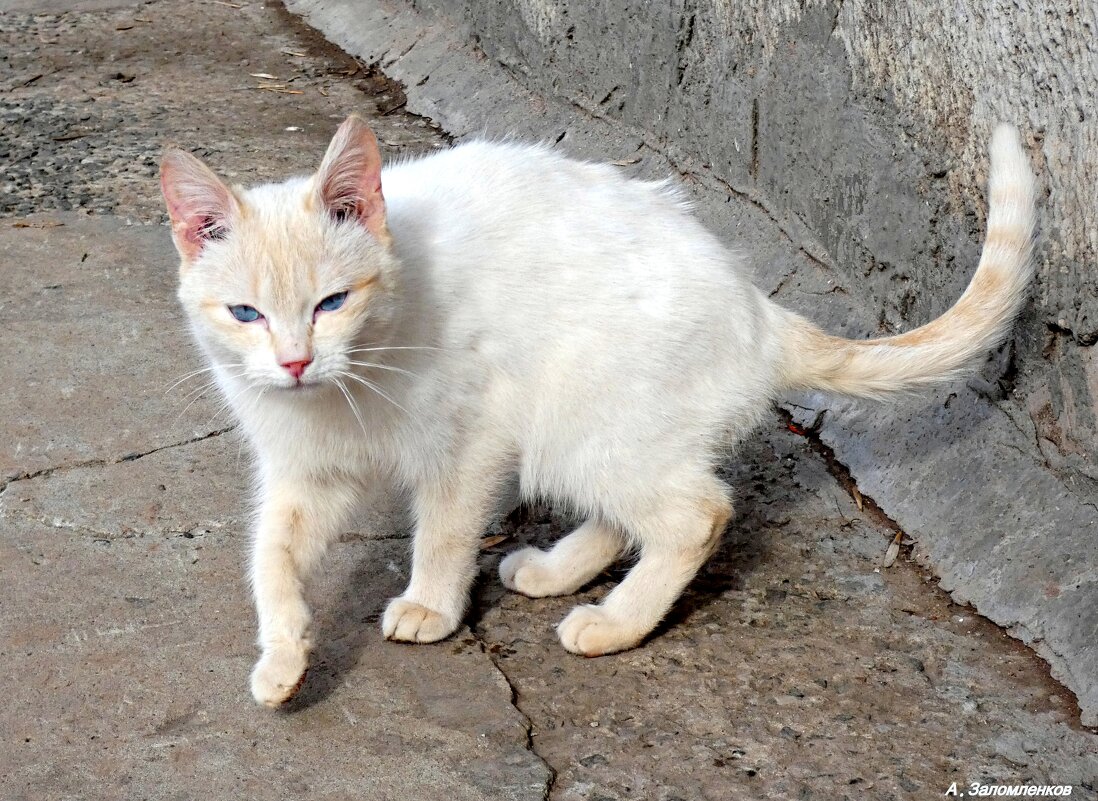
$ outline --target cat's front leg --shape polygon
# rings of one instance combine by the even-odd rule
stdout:
[[[311,614],[303,595],[305,580],[345,521],[356,500],[355,488],[341,483],[295,477],[266,482],[261,503],[251,565],[251,576],[259,626],[258,639],[262,654],[251,675],[251,690],[256,702],[274,708],[292,697],[303,682],[312,645],[310,628]]]
[[[485,481],[484,477],[467,476],[464,480],[451,482],[445,486],[429,486],[417,490],[414,504],[417,523],[414,534],[412,574],[408,588],[402,595],[391,600],[382,618],[382,629],[386,639],[409,642],[426,643],[438,641],[452,634],[460,624],[466,608],[470,588],[476,573],[480,539],[491,509],[493,482]]]

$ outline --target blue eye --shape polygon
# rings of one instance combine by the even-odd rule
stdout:
[[[349,293],[345,291],[328,296],[317,305],[316,310],[328,312],[338,310],[344,303]]]
[[[230,312],[236,320],[245,323],[251,323],[263,317],[254,307],[246,305],[234,305],[228,307]]]

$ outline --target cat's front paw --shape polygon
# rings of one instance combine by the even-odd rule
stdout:
[[[406,642],[429,643],[441,640],[453,633],[459,625],[459,620],[453,619],[413,601],[398,597],[391,600],[383,616],[382,623],[382,632],[387,639]]]
[[[303,684],[308,664],[308,649],[282,645],[266,649],[260,659],[256,664],[251,675],[251,689],[253,696],[258,703],[272,708],[277,707],[292,698]]]
[[[648,632],[637,630],[635,624],[615,618],[604,609],[594,605],[583,605],[573,609],[557,627],[558,636],[564,647],[570,652],[588,657],[600,656],[630,649],[639,645]]]

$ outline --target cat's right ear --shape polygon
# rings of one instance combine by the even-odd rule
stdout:
[[[178,148],[169,148],[165,152],[161,162],[160,178],[162,191],[171,221],[173,237],[178,251],[185,261],[192,261],[198,257],[208,241],[225,238],[239,210],[239,204],[230,189],[198,158]]]

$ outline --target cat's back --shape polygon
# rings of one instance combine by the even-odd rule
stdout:
[[[461,371],[489,367],[508,377],[507,390],[528,415],[556,419],[560,403],[599,422],[591,428],[626,425],[620,415],[640,397],[667,397],[670,386],[694,399],[680,410],[676,401],[635,411],[668,420],[721,418],[736,397],[748,404],[766,393],[773,347],[765,300],[749,282],[736,257],[695,219],[680,194],[669,182],[633,181],[615,167],[572,160],[544,147],[478,141],[391,168],[382,179],[394,242],[401,260],[410,316],[432,330],[405,333],[409,341],[430,340],[459,353],[477,352],[478,358],[457,360]],[[592,385],[598,385],[602,403],[592,401]]]
[[[545,145],[503,141],[473,140],[453,147],[390,165],[382,174],[387,203],[396,205],[398,211],[406,203],[422,204],[433,199],[461,203],[460,209],[467,214],[485,212],[492,219],[500,219],[499,211],[506,210],[513,214],[541,209],[546,201],[556,201],[563,194],[582,196],[590,202],[590,193],[624,192],[620,199],[641,187],[656,189],[658,185],[629,180],[612,166],[573,159]],[[668,198],[675,194],[667,190]]]
[[[437,268],[462,276],[502,270],[501,282],[537,280],[539,286],[584,286],[587,291],[619,287],[627,277],[634,285],[649,282],[712,282],[719,287],[740,288],[743,280],[731,256],[693,216],[681,192],[669,181],[643,181],[629,178],[615,166],[574,160],[546,146],[506,142],[472,141],[429,156],[391,166],[382,177],[395,240],[414,261],[428,261]]]

